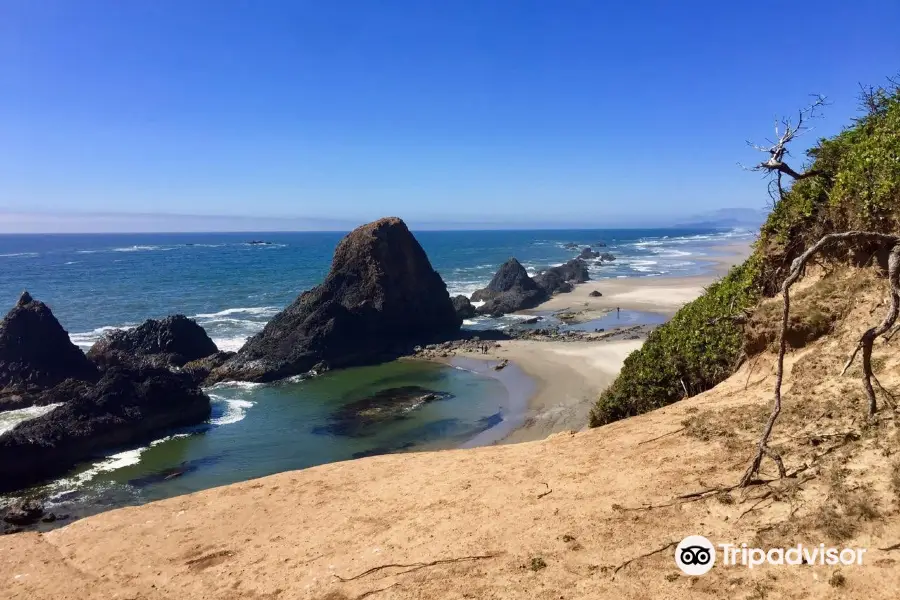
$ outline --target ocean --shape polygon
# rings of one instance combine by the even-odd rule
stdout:
[[[508,387],[494,378],[467,368],[421,363],[399,362],[334,372],[313,380],[271,384],[223,383],[207,390],[213,402],[213,415],[208,424],[175,432],[142,448],[121,448],[78,467],[65,477],[40,489],[64,509],[82,515],[125,504],[136,504],[283,471],[379,453],[466,445],[474,440],[490,441],[492,432],[524,418],[524,405],[509,398]],[[334,248],[344,234],[335,232],[235,233],[20,235],[0,235],[0,302],[11,308],[23,289],[50,306],[75,343],[85,350],[110,329],[136,326],[144,320],[181,312],[198,321],[222,350],[235,350],[302,291],[319,283],[328,271]],[[499,265],[513,255],[533,274],[542,268],[562,263],[578,254],[567,243],[614,254],[616,261],[590,264],[591,278],[686,276],[708,273],[721,245],[752,238],[751,232],[702,229],[535,231],[414,231],[451,295],[467,294],[487,284]],[[333,426],[339,408],[382,390],[412,386],[443,392],[445,399],[415,407],[401,419],[347,432]],[[0,433],[47,408],[0,413]],[[464,323],[472,329],[508,326],[511,321],[480,318]]]

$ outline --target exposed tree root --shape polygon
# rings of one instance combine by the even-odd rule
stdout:
[[[402,564],[394,563],[373,567],[359,574],[345,578],[335,574],[333,575],[342,582],[347,582],[359,579],[384,569],[393,568],[400,568],[407,569],[394,574],[395,575],[400,575],[424,568],[440,565],[462,562],[488,559],[496,557],[500,553],[489,553],[491,554],[467,556],[447,559],[442,559],[429,562],[423,562],[407,564]]]
[[[674,435],[683,431],[687,428],[683,427],[680,429],[666,433],[656,437],[646,440],[640,442],[639,441],[637,445],[647,444],[671,435]]]
[[[890,249],[888,276],[891,294],[891,307],[881,324],[865,331],[844,370],[848,369],[858,352],[862,350],[863,370],[863,382],[869,402],[869,417],[873,417],[878,408],[872,381],[871,354],[875,340],[893,327],[900,311],[900,237],[875,232],[849,231],[825,235],[795,260],[788,275],[782,283],[783,305],[776,373],[773,408],[759,441],[756,455],[739,483],[740,487],[747,487],[757,479],[763,458],[768,457],[776,464],[781,478],[786,476],[784,464],[779,454],[769,447],[768,442],[782,406],[782,387],[784,376],[784,361],[787,348],[786,335],[789,327],[790,305],[790,289],[800,278],[808,261],[823,248],[837,242],[855,243],[874,242]]]
[[[617,574],[621,570],[634,562],[654,555],[665,551],[673,547],[677,546],[678,542],[676,541],[671,541],[660,548],[633,558],[627,560],[614,568],[613,575]]]

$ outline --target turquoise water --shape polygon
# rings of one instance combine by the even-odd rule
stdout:
[[[397,362],[391,364],[334,372],[313,380],[266,385],[224,384],[207,390],[213,401],[213,417],[203,426],[174,432],[146,447],[118,449],[83,465],[42,489],[66,510],[79,514],[167,497],[283,471],[379,453],[490,443],[521,419],[528,385],[511,368],[504,383],[487,374],[443,365]],[[244,233],[240,234],[48,235],[0,236],[0,301],[10,307],[24,288],[50,305],[75,343],[86,349],[110,328],[134,326],[147,318],[184,312],[204,326],[221,349],[235,350],[298,294],[322,281],[341,233]],[[573,231],[422,232],[416,234],[452,294],[469,293],[487,284],[499,264],[514,255],[531,271],[563,262],[578,254],[564,244],[595,245],[602,240],[617,258],[613,264],[591,264],[592,278],[700,274],[710,267],[702,259],[716,255],[716,246],[749,236],[745,233],[702,230],[601,230]],[[414,386],[445,393],[446,398],[414,406],[400,417],[343,436],[330,426],[342,407],[381,390]],[[0,430],[34,413],[32,409],[0,417]],[[481,320],[467,325],[474,328],[507,324]],[[621,324],[636,324],[640,319],[628,313]],[[615,326],[611,320],[590,327]]]

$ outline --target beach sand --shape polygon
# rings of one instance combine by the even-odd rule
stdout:
[[[535,381],[535,390],[528,400],[528,407],[522,425],[502,438],[502,443],[516,443],[542,439],[553,433],[570,430],[578,431],[586,427],[590,410],[600,393],[615,380],[626,357],[643,345],[643,339],[582,342],[513,340],[502,342],[486,356],[477,353],[461,354],[473,359],[487,360],[494,364],[503,359],[511,361]],[[650,277],[594,280],[578,285],[572,292],[555,296],[526,314],[564,310],[577,313],[580,321],[597,318],[617,308],[658,313],[670,316],[686,303],[700,296],[706,287],[721,277],[734,265],[745,259],[750,253],[750,243],[740,243],[715,248],[716,256],[706,259],[712,270],[708,275],[680,278]],[[599,290],[604,296],[591,298],[590,291]]]

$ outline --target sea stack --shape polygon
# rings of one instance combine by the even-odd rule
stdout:
[[[96,368],[73,342],[47,305],[34,299],[26,290],[0,324],[0,410],[19,408],[34,404],[36,400],[33,393],[48,389],[67,379],[86,381],[95,381],[100,377]]]
[[[330,271],[321,285],[301,294],[291,305],[272,319],[261,332],[250,339],[233,358],[211,373],[208,382],[227,380],[270,381],[307,372],[321,362],[331,368],[376,363],[410,350],[412,346],[456,333],[461,323],[442,279],[432,267],[425,252],[400,218],[383,218],[359,227],[343,238],[336,250]]]
[[[476,301],[482,300],[486,303],[476,309],[479,314],[500,315],[534,307],[549,298],[549,294],[536,283],[528,274],[525,268],[514,258],[509,258],[498,270],[486,288],[477,291],[472,294],[472,299]]]

